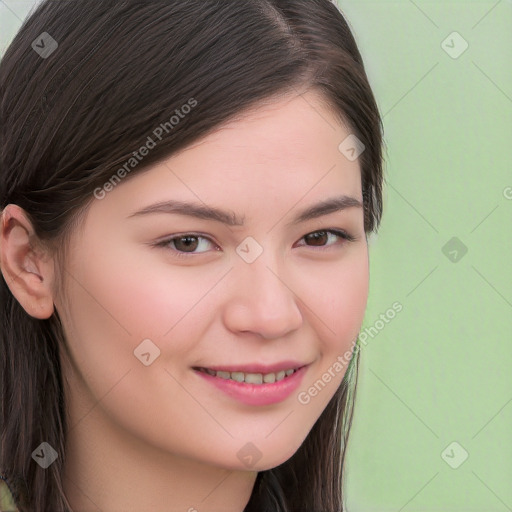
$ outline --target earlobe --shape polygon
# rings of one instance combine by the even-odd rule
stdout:
[[[9,204],[1,213],[0,226],[0,269],[12,294],[30,316],[40,319],[50,318],[53,313],[54,307],[52,292],[52,285],[54,276],[52,259],[35,245],[36,238],[32,224],[22,209],[16,205]]]

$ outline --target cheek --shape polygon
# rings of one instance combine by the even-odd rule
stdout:
[[[332,264],[323,266],[319,271],[319,275],[313,275],[308,278],[310,290],[316,290],[314,294],[310,292],[304,296],[311,298],[311,308],[317,315],[323,326],[322,330],[325,334],[324,340],[326,345],[333,349],[342,349],[353,342],[357,336],[363,321],[368,298],[369,282],[369,276],[367,250],[355,252],[345,259]],[[315,287],[311,286],[313,280],[318,283]]]
[[[95,239],[90,239],[70,266],[67,293],[70,309],[63,321],[70,351],[81,372],[88,380],[89,385],[101,396],[109,389],[114,382],[137,362],[133,352],[142,340],[158,334],[154,322],[154,316],[163,313],[155,308],[155,295],[151,293],[153,285],[138,261],[129,257],[120,244],[113,243],[109,244],[100,243]],[[172,311],[171,304],[168,311]],[[93,256],[92,249],[96,251]]]
[[[178,324],[215,283],[217,276],[211,275],[211,271],[203,276],[197,268],[176,266],[165,262],[164,256],[158,253],[159,249],[144,248],[135,251],[133,247],[122,250],[122,243],[103,246],[97,255],[88,261],[81,259],[74,268],[74,273],[77,277],[73,286],[73,303],[80,306],[74,308],[75,317],[83,318],[87,330],[103,327],[105,332],[115,330],[120,337],[129,336],[134,344],[145,338],[161,338]],[[82,282],[84,286],[75,285]],[[86,318],[91,322],[87,325]]]
[[[340,386],[353,356],[354,343],[360,330],[363,321],[367,303],[369,284],[369,274],[367,253],[366,249],[331,266],[323,266],[320,274],[308,276],[308,283],[314,279],[318,283],[323,283],[323,286],[315,288],[315,293],[305,294],[310,298],[304,302],[316,313],[310,315],[318,340],[318,356],[312,368],[308,378],[304,380],[296,396],[298,416],[304,424],[311,428],[320,416]]]

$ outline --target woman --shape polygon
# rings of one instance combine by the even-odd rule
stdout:
[[[1,347],[2,396],[0,469],[3,476],[4,509],[18,512],[117,510],[334,512],[343,510],[342,489],[343,464],[354,402],[358,360],[357,336],[363,319],[368,289],[368,234],[377,230],[382,215],[382,123],[354,38],[340,11],[329,0],[158,1],[46,0],[27,18],[0,63],[1,119]]]

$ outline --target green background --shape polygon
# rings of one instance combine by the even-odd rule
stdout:
[[[346,464],[345,496],[348,512],[477,512],[512,512],[512,45],[512,1],[387,1],[341,0],[337,3],[348,19],[365,60],[367,72],[384,119],[386,158],[385,212],[379,234],[371,239],[370,295],[363,330],[373,328],[362,350],[357,399]],[[35,2],[12,0],[0,0],[0,52],[4,50]],[[404,308],[384,325],[377,320],[397,301]],[[468,48],[458,56],[466,41]]]

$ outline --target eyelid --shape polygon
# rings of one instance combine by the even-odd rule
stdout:
[[[187,237],[187,236],[195,238],[201,238],[206,240],[210,243],[218,248],[218,245],[213,241],[211,236],[202,233],[194,232],[185,232],[171,235],[159,241],[155,242],[152,246],[158,248],[163,248],[171,251],[175,255],[179,257],[184,257],[195,256],[208,253],[209,251],[202,252],[196,253],[189,253],[172,249],[168,247],[171,242],[178,239]]]
[[[352,235],[347,231],[343,229],[335,228],[321,228],[309,232],[302,236],[300,240],[305,239],[308,235],[317,233],[322,232],[335,235],[347,242],[351,242],[359,240],[359,237]],[[326,247],[331,247],[330,245]],[[313,247],[315,246],[310,246]]]

